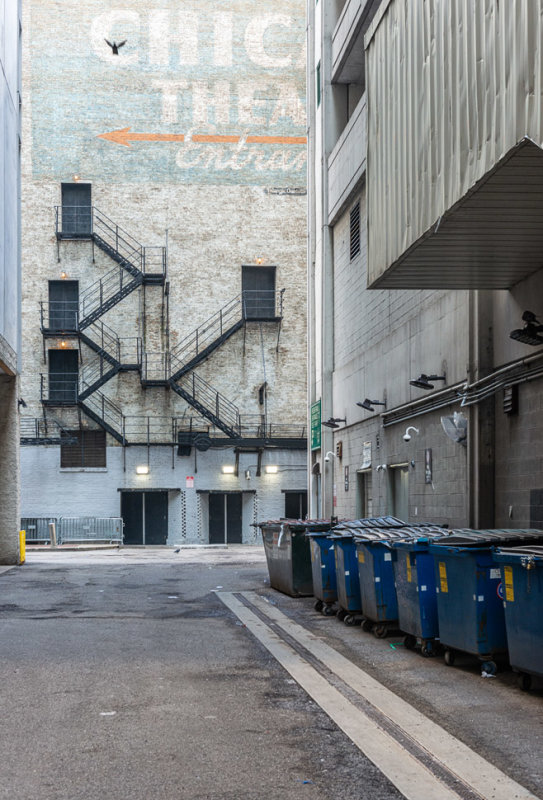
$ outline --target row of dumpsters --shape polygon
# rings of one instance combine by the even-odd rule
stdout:
[[[270,578],[270,586],[293,597],[315,596],[315,611],[338,618],[348,625],[359,625],[379,638],[386,637],[390,631],[402,631],[406,649],[418,649],[425,658],[442,653],[446,664],[453,665],[458,654],[467,654],[479,660],[482,674],[486,676],[497,674],[498,664],[509,663],[518,676],[520,688],[530,690],[533,676],[543,677],[543,530],[534,529],[450,530],[431,524],[408,525],[393,516],[339,522],[334,525],[325,520],[272,520],[260,523]]]

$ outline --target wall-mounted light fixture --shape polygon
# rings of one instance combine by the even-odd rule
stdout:
[[[372,407],[375,405],[386,406],[386,401],[376,401],[365,398],[363,402],[357,402],[357,405],[366,410],[372,412],[376,410]]]
[[[422,374],[416,379],[409,381],[410,385],[414,386],[421,389],[430,390],[434,388],[432,381],[440,380],[441,381],[446,381],[446,375],[441,376],[435,375],[430,375]]]
[[[278,466],[274,465],[269,465],[265,466],[265,473],[268,474],[277,474],[278,472]]]
[[[262,265],[263,261],[263,259],[262,257],[259,257],[255,258],[255,263],[258,265]]]
[[[402,438],[405,442],[409,442],[412,438],[409,432],[413,431],[417,434],[419,434],[419,429],[413,426],[409,426],[406,430]]]
[[[338,428],[340,423],[342,422],[346,424],[346,419],[338,418],[332,418],[332,417],[327,420],[322,422],[321,424],[326,427],[333,428]]]
[[[526,323],[523,329],[515,329],[510,334],[510,338],[525,344],[536,346],[543,344],[543,336],[540,335],[543,330],[543,325],[540,324],[533,312],[528,311],[524,311],[522,315],[522,320]]]
[[[141,475],[148,475],[149,473],[149,466],[147,465],[140,465],[136,466],[136,474]]]
[[[246,470],[245,471],[245,479],[247,480],[251,480],[251,474],[249,469],[248,469]]]
[[[222,473],[225,474],[235,474],[236,470],[235,466],[233,465],[223,465],[222,468]]]
[[[78,182],[82,179],[81,178],[79,175],[75,174],[72,176],[72,180],[77,183]]]
[[[67,278],[68,277],[66,272],[64,271],[63,270],[60,274],[60,277],[62,280],[66,280]]]
[[[60,349],[66,349],[67,347],[67,343],[65,340],[61,340],[59,344]]]

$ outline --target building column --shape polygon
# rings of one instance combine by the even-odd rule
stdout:
[[[20,444],[18,402],[18,376],[0,376],[0,565],[19,564],[20,493]]]

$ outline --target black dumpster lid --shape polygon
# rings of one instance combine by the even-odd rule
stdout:
[[[297,532],[302,531],[330,531],[332,526],[329,519],[312,520],[286,519],[271,520],[260,522],[255,524],[256,527],[281,530],[280,529],[287,525],[290,530]]]
[[[475,530],[467,529],[454,529],[450,531],[450,535],[440,541],[435,542],[436,545],[441,546],[479,547],[487,545],[495,546],[534,541],[543,541],[543,530],[535,529],[485,529]]]

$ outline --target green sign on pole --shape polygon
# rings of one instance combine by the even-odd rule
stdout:
[[[315,450],[321,448],[321,399],[311,405],[311,450]]]

